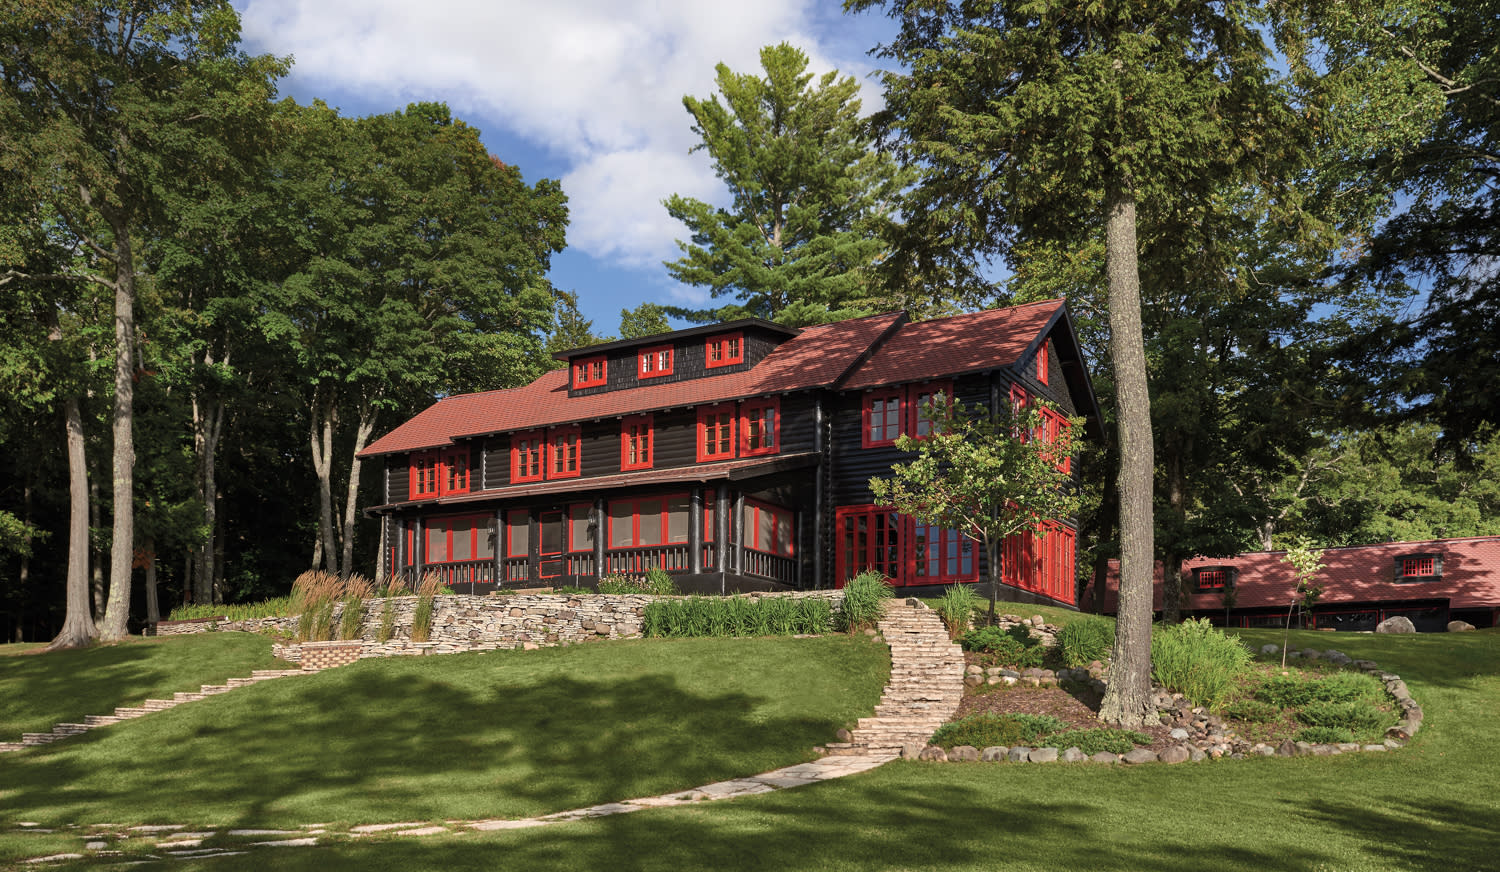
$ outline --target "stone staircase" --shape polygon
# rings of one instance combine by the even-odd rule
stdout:
[[[49,733],[24,733],[20,743],[0,743],[0,753],[47,744],[95,729],[171,708],[262,681],[298,675],[312,674],[312,670],[293,669],[289,670],[254,670],[249,678],[231,678],[225,685],[203,685],[198,692],[176,692],[171,699],[147,699],[140,706],[116,708],[112,715],[90,715],[85,717],[83,723],[56,723]]]
[[[892,670],[890,679],[873,717],[860,719],[847,742],[830,743],[820,750],[825,754],[835,756],[900,754],[915,757],[927,744],[934,731],[956,712],[964,693],[964,661],[962,649],[951,641],[939,615],[914,599],[888,601],[878,627],[891,650]]]

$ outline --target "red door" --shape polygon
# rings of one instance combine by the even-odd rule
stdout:
[[[544,579],[556,578],[564,574],[564,552],[566,548],[566,531],[564,513],[559,510],[540,513],[540,544],[539,548],[540,570],[540,577]]]

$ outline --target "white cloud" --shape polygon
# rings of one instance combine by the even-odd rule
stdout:
[[[695,141],[681,99],[685,93],[705,97],[713,93],[714,65],[722,61],[738,71],[758,70],[759,47],[786,39],[807,51],[817,72],[835,67],[861,78],[867,110],[879,100],[864,76],[871,66],[861,54],[838,58],[830,40],[813,35],[817,0],[762,0],[752,3],[693,0],[552,0],[548,2],[491,2],[468,0],[245,0],[242,11],[246,42],[256,50],[295,55],[297,76],[365,97],[443,99],[464,117],[477,113],[507,126],[511,132],[562,156],[568,167],[562,181],[570,199],[569,245],[622,266],[641,268],[678,255],[673,241],[684,229],[667,215],[659,201],[674,192],[715,201],[724,197],[704,155],[687,153]]]

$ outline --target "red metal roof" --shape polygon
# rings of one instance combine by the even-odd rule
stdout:
[[[846,389],[862,389],[995,369],[1014,364],[1064,305],[1063,300],[1055,299],[1018,306],[905,324],[839,387]]]
[[[1452,539],[1387,543],[1326,549],[1323,553],[1324,568],[1313,581],[1323,588],[1320,605],[1420,599],[1448,599],[1451,609],[1500,607],[1500,537],[1474,537]],[[1208,566],[1221,566],[1237,568],[1235,609],[1287,606],[1296,579],[1290,566],[1282,561],[1285,551],[1247,552],[1232,558],[1194,558],[1185,562],[1185,570]],[[1394,581],[1395,558],[1420,554],[1442,555],[1442,576],[1432,581]],[[1223,599],[1219,592],[1189,593],[1184,609],[1223,609]],[[1113,613],[1117,608],[1118,562],[1111,560],[1104,611]],[[1161,565],[1157,564],[1154,588],[1153,608],[1162,609]]]

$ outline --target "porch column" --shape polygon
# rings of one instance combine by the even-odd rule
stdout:
[[[540,524],[535,512],[527,509],[528,519],[528,583],[540,582]]]
[[[727,591],[727,582],[725,577],[728,570],[729,536],[730,528],[728,514],[729,505],[727,485],[720,485],[717,489],[715,511],[715,547],[716,561],[721,581],[721,595]]]
[[[498,589],[505,583],[504,563],[506,550],[506,537],[505,514],[504,510],[497,508],[494,513],[495,521],[495,536],[493,542],[494,579]]]
[[[393,516],[396,536],[394,546],[395,556],[393,569],[388,584],[393,585],[400,582],[406,573],[406,523],[404,518]]]
[[[701,487],[696,487],[691,490],[690,500],[689,537],[690,556],[689,567],[691,573],[695,575],[702,573],[702,541],[703,537],[702,520],[702,505],[703,495]]]
[[[744,494],[742,490],[736,494],[733,511],[732,526],[734,533],[734,567],[737,574],[744,575],[743,558],[744,546],[743,542],[744,534],[743,528],[744,508]]]
[[[425,527],[422,516],[418,515],[413,520],[413,534],[412,538],[413,560],[413,587],[418,586],[425,570],[425,564],[424,560],[425,554]]]
[[[605,564],[606,556],[606,537],[608,530],[607,520],[605,514],[605,502],[603,498],[596,496],[593,501],[592,516],[594,527],[594,560],[596,568],[596,579],[603,579],[607,573]]]

